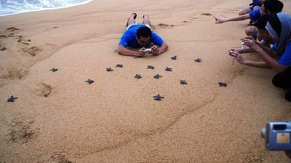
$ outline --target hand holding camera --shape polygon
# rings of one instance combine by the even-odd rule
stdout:
[[[146,48],[148,49],[144,49],[144,53],[151,53],[152,51],[152,49],[150,48]]]

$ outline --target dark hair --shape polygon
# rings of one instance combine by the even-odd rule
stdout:
[[[145,37],[151,37],[152,33],[150,28],[146,26],[145,26],[138,28],[136,35],[137,35],[137,38],[143,37],[147,38]]]
[[[277,0],[267,0],[262,4],[264,4],[265,10],[271,12],[267,14],[275,14],[281,12],[284,6],[284,5],[281,1]]]
[[[281,23],[277,15],[278,14],[274,15],[270,18],[268,22],[269,22],[271,26],[274,30],[278,36],[279,38],[281,34]]]
[[[269,14],[265,14],[263,15],[262,15],[254,25],[255,26],[259,29],[266,30],[265,27],[268,21],[268,20],[273,16]]]

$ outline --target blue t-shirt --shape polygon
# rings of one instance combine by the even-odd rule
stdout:
[[[136,38],[136,33],[138,29],[139,28],[147,25],[143,24],[133,24],[124,32],[119,42],[119,45],[121,45],[125,47],[137,48],[141,48],[143,46],[140,46]],[[146,47],[149,46],[150,43],[154,43],[155,45],[160,46],[164,43],[163,39],[153,31],[152,30],[152,34],[151,39],[149,43]]]
[[[260,4],[259,0],[253,0],[253,5],[256,6],[261,6],[261,2]]]
[[[256,21],[261,17],[261,8],[257,8],[259,9],[256,9],[250,12],[249,15],[251,20]]]
[[[261,6],[262,4],[258,1],[260,0],[253,0],[253,3],[251,3],[249,8],[252,10],[253,10],[255,6]]]
[[[286,66],[291,66],[291,41],[288,42],[290,43],[288,43],[285,51],[282,55],[279,60],[279,64]],[[275,50],[275,52],[278,46],[278,42],[277,42],[273,44],[272,49],[273,50]]]

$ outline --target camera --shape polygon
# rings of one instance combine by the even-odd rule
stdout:
[[[148,48],[143,51],[146,53],[151,53],[152,51],[152,49],[150,48]]]
[[[270,150],[291,150],[291,121],[273,122],[275,121],[271,122],[267,122],[266,127],[267,128],[263,128],[261,132],[261,136],[265,139],[265,147]]]

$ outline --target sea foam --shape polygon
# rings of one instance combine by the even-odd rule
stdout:
[[[79,5],[87,3],[93,0],[1,0],[0,7],[0,16],[12,15],[17,14],[28,12],[45,10],[52,9],[57,9],[75,6],[75,5]]]

